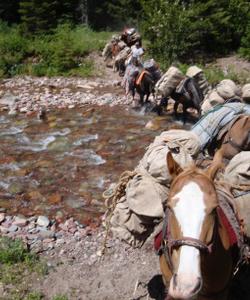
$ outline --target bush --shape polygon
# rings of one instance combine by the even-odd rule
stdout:
[[[73,27],[69,24],[63,24],[58,26],[53,33],[45,35],[36,35],[32,37],[28,36],[24,37],[18,27],[9,27],[4,23],[0,23],[0,77],[24,74],[39,76],[75,75],[82,76],[89,76],[94,74],[94,65],[90,60],[86,60],[86,56],[91,52],[101,50],[112,33],[108,32],[95,32],[84,26]]]
[[[241,42],[241,46],[239,50],[239,54],[249,60],[250,60],[250,21],[245,35],[242,39]]]
[[[18,27],[9,27],[4,23],[0,23],[0,75],[5,75],[12,76],[11,70],[21,64],[24,59],[28,53],[28,40],[21,36],[21,35]]]
[[[187,1],[173,0],[175,1],[165,0],[156,1],[150,0],[141,0],[144,13],[144,19],[142,23],[145,36],[150,42],[149,49],[153,56],[166,64],[171,64],[174,62],[191,62],[194,58],[197,62],[198,57],[205,59],[208,56],[222,54],[224,55],[229,53],[233,50],[237,50],[239,46],[241,37],[245,35],[249,11],[249,3],[244,0],[225,0],[217,1],[213,0],[203,1]],[[249,38],[245,42],[246,47],[249,47]]]
[[[0,263],[5,264],[11,265],[14,264],[21,262],[25,262],[27,263],[32,262],[35,260],[35,256],[28,252],[28,251],[24,246],[21,240],[13,240],[6,237],[2,237],[1,239],[0,237]]]
[[[52,300],[68,300],[68,297],[64,295],[56,295],[58,296],[54,296]]]

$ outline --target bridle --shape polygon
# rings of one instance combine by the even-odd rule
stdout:
[[[177,249],[182,246],[188,246],[193,247],[197,249],[202,253],[207,254],[212,252],[214,242],[217,236],[218,220],[217,216],[215,216],[215,220],[213,233],[211,242],[208,245],[202,241],[198,239],[190,237],[185,237],[185,236],[179,239],[173,239],[171,236],[171,232],[169,218],[172,213],[171,209],[168,206],[165,211],[165,216],[163,224],[162,239],[162,243],[161,248],[172,274],[174,274],[174,268],[172,260],[172,253],[173,249]]]

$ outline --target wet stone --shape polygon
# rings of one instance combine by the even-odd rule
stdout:
[[[39,232],[39,236],[40,235],[42,239],[54,238],[55,234],[55,233],[49,230],[42,230]]]
[[[31,200],[37,200],[44,201],[45,198],[43,196],[39,191],[31,191],[31,193],[30,191],[28,195],[30,199]]]
[[[11,225],[8,229],[8,232],[12,233],[18,231],[19,227],[15,225]]]
[[[26,226],[27,222],[27,219],[25,217],[21,217],[18,216],[14,217],[13,224],[14,225],[22,227]]]
[[[68,206],[75,209],[83,207],[85,205],[85,201],[83,199],[79,198],[70,198],[65,201]]]
[[[8,232],[8,228],[4,227],[5,226],[0,226],[0,232],[3,234],[7,234]]]
[[[22,186],[23,185],[17,182],[14,182],[9,186],[8,191],[12,194],[20,194],[24,192],[24,187]]]
[[[2,223],[5,219],[5,213],[0,213],[0,223]]]
[[[62,195],[58,194],[60,193],[56,193],[51,195],[50,195],[48,199],[48,201],[52,204],[57,204],[61,202],[62,200]]]
[[[48,227],[50,223],[49,219],[45,216],[39,216],[37,220],[37,225],[43,227]]]

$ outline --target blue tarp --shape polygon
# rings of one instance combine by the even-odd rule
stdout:
[[[200,140],[201,146],[201,150],[204,150],[223,127],[231,122],[237,115],[242,114],[250,115],[250,105],[242,103],[229,103],[225,104],[219,105],[216,106],[206,114],[192,127],[191,131],[197,135]]]

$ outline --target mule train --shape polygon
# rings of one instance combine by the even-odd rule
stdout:
[[[231,79],[222,80],[214,89],[209,85],[202,70],[194,66],[190,67],[184,75],[177,67],[170,67],[164,75],[152,58],[143,64],[137,60],[133,60],[128,65],[124,59],[124,73],[122,84],[127,94],[131,93],[134,99],[136,91],[140,98],[139,102],[141,106],[148,101],[151,93],[155,99],[157,112],[163,114],[171,98],[174,102],[174,113],[177,118],[178,105],[182,103],[184,123],[187,117],[187,109],[191,107],[196,109],[199,119],[190,130],[173,130],[163,131],[147,148],[146,152],[136,168],[124,177],[108,193],[107,203],[117,203],[107,210],[108,224],[115,236],[135,247],[140,248],[154,240],[155,248],[159,256],[160,267],[166,290],[165,299],[231,300],[232,292],[231,288],[235,272],[241,272],[244,264],[250,262],[250,108],[250,84],[246,84],[241,90]],[[242,293],[238,300],[250,300],[249,285]]]

